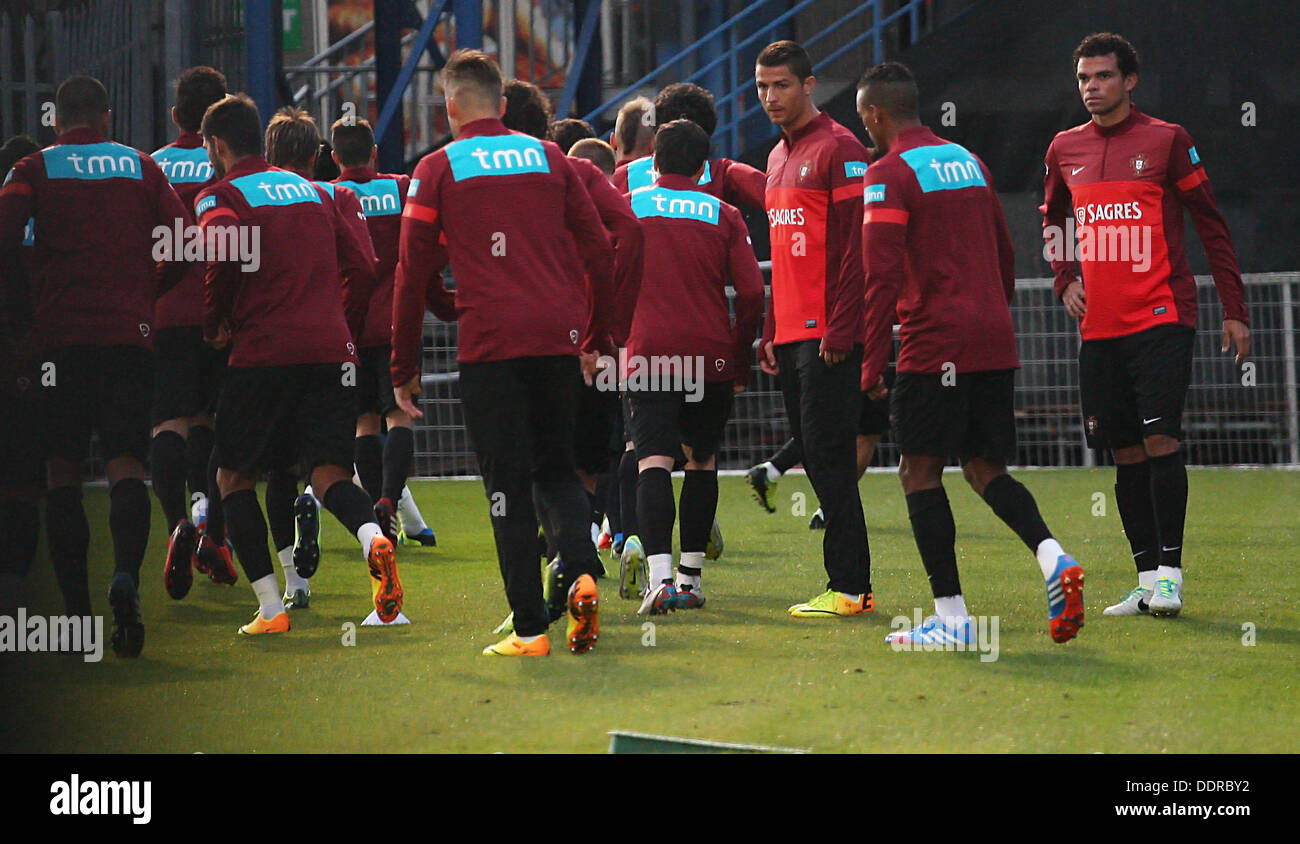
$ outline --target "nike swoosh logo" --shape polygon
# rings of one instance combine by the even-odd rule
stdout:
[[[1150,419],[1144,419],[1142,424],[1151,424],[1155,422],[1155,421],[1159,421],[1162,417],[1157,417]]]
[[[1071,175],[1075,175],[1085,169],[1086,165],[1080,167],[1072,169]]]

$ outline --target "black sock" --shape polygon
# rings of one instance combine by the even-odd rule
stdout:
[[[669,470],[655,467],[643,470],[639,473],[636,486],[636,506],[640,531],[638,535],[647,555],[672,553],[672,528],[676,516],[671,477]]]
[[[354,456],[356,471],[363,487],[372,500],[372,506],[382,495],[384,459],[384,447],[378,434],[355,437],[354,446]]]
[[[1160,562],[1159,536],[1156,526],[1156,516],[1153,504],[1150,467],[1147,460],[1131,464],[1117,464],[1115,491],[1116,501],[1124,531],[1129,541],[1133,558],[1138,572],[1155,571]]]
[[[115,561],[115,573],[130,573],[138,588],[139,582],[139,573],[147,548],[151,525],[149,495],[143,481],[137,478],[124,478],[113,485],[110,491],[110,530],[113,541]]]
[[[618,481],[620,488],[620,500],[623,532],[626,538],[638,534],[637,501],[638,468],[634,450],[624,452],[618,468]]]
[[[214,494],[209,485],[207,468],[214,442],[214,433],[212,428],[205,426],[191,426],[187,442],[187,482],[191,495],[197,492],[210,497]]]
[[[802,441],[792,437],[772,457],[769,461],[783,474],[803,461],[803,454]]]
[[[412,429],[401,427],[391,427],[388,432],[387,438],[382,447],[382,495],[390,500],[395,509],[399,500],[412,466],[414,453],[414,437]]]
[[[13,574],[20,583],[26,576],[35,557],[39,539],[40,519],[39,507],[33,502],[13,500],[0,500],[0,572]],[[7,604],[4,598],[0,596],[0,608],[12,608],[17,605]]]
[[[267,526],[254,489],[243,489],[224,496],[223,502],[230,539],[236,548],[239,561],[247,579],[250,584],[274,572],[274,568],[267,544]]]
[[[181,520],[189,516],[186,497],[187,445],[185,438],[175,431],[163,430],[152,438],[150,452],[150,465],[154,491],[161,505],[167,521],[169,535]]]
[[[1041,516],[1033,496],[1023,485],[1008,474],[1001,474],[993,479],[985,488],[984,499],[1002,521],[1008,525],[1035,554],[1041,542],[1052,537]]]
[[[609,522],[611,535],[616,535],[624,533],[623,526],[621,498],[621,486],[618,472],[621,462],[621,458],[611,459],[610,471],[601,476],[607,480],[607,495],[605,509]]]
[[[48,491],[46,507],[46,529],[48,546],[58,584],[64,599],[67,614],[71,616],[91,615],[87,568],[87,554],[90,536],[89,525],[82,501],[82,493],[79,487],[59,487]]]
[[[718,483],[716,470],[691,470],[687,469],[685,475],[679,501],[680,523],[680,551],[685,552],[705,552],[716,513],[718,498]]]
[[[1170,454],[1149,459],[1151,480],[1151,497],[1154,507],[1160,547],[1159,565],[1180,568],[1186,510],[1188,497],[1188,482],[1183,454],[1180,450]]]
[[[533,492],[534,511],[541,531],[539,545],[540,555],[549,561],[556,557],[559,548],[554,538],[559,527],[548,519],[551,514],[546,512],[543,506],[543,494],[534,483]]]
[[[955,524],[945,490],[941,487],[916,492],[906,496],[907,506],[915,540],[935,598],[950,597],[961,594],[955,551]]]
[[[331,485],[324,495],[322,503],[354,537],[363,525],[375,521],[373,504],[366,493],[350,481],[339,481]]]
[[[219,545],[223,545],[226,541],[224,506],[216,479],[219,457],[214,447],[210,453],[207,473],[210,493],[208,500],[207,522],[204,534]]]
[[[271,537],[276,551],[293,546],[295,535],[295,523],[293,511],[294,502],[298,495],[298,479],[295,473],[288,471],[276,471],[268,475],[264,494],[266,518],[269,524]]]

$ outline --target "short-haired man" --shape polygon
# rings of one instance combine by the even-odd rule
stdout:
[[[596,133],[589,123],[577,118],[565,118],[551,122],[548,132],[548,137],[567,155],[572,151],[572,147],[580,141],[587,139],[596,139]]]
[[[978,158],[959,145],[941,140],[918,120],[919,95],[912,73],[900,63],[889,62],[872,67],[859,82],[856,104],[863,123],[881,155],[865,172],[862,234],[866,281],[866,381],[880,387],[892,344],[895,312],[900,324],[900,346],[892,408],[902,457],[899,469],[915,540],[934,595],[935,613],[914,629],[889,633],[886,641],[926,646],[975,644],[957,570],[954,517],[941,481],[948,458],[960,458],[966,481],[1034,553],[1046,583],[1051,638],[1058,643],[1072,639],[1083,624],[1082,570],[1050,534],[1029,491],[1006,472],[1007,461],[1015,456],[1014,373],[1019,364],[1009,303],[1014,290],[1014,257],[1003,213],[988,170]]]
[[[612,177],[615,169],[615,156],[613,148],[603,141],[594,138],[585,138],[574,143],[568,153],[568,157],[587,160],[597,167],[607,179]]]
[[[1242,281],[1227,226],[1217,208],[1201,158],[1185,128],[1142,114],[1131,102],[1139,70],[1137,51],[1120,35],[1099,32],[1086,37],[1073,52],[1075,81],[1091,120],[1055,136],[1045,156],[1044,232],[1055,277],[1055,292],[1079,323],[1083,341],[1079,353],[1081,408],[1089,447],[1110,449],[1116,468],[1116,500],[1138,573],[1138,587],[1102,614],[1176,616],[1182,608],[1182,552],[1188,485],[1181,440],[1181,419],[1190,378],[1197,311],[1197,291],[1184,251],[1182,208],[1187,208],[1203,244],[1223,309],[1222,351],[1234,343],[1238,367],[1250,352],[1250,335]],[[1075,239],[1130,248],[1079,250],[1077,277],[1073,255],[1053,247],[1075,245]]]
[[[768,158],[766,204],[771,234],[772,296],[760,348],[760,365],[765,373],[778,377],[793,435],[804,443],[804,465],[825,514],[824,563],[829,579],[826,591],[809,601],[791,606],[790,615],[806,619],[857,615],[873,610],[868,539],[856,478],[855,433],[859,413],[863,318],[863,274],[861,251],[862,178],[869,154],[855,136],[816,108],[811,97],[816,83],[806,51],[793,41],[771,43],[758,55],[755,73],[758,96],[769,118],[783,133]]]
[[[194,210],[207,240],[258,235],[257,266],[207,255],[204,336],[216,346],[231,345],[228,373],[218,403],[215,446],[219,457],[218,477],[229,533],[259,604],[258,614],[239,631],[248,635],[287,632],[290,625],[267,546],[267,526],[253,488],[260,473],[300,467],[325,505],[360,542],[369,567],[375,616],[384,624],[397,619],[404,599],[391,542],[383,535],[366,494],[352,483],[352,433],[356,417],[355,344],[375,282],[373,252],[357,238],[330,193],[297,173],[274,168],[262,157],[262,128],[255,104],[243,96],[228,96],[208,109],[201,130],[219,181],[199,194]],[[315,568],[299,564],[296,574],[309,579]],[[277,126],[297,138],[291,119]]]
[[[94,431],[98,435],[109,487],[109,523],[116,563],[108,598],[113,612],[112,648],[120,656],[139,656],[145,639],[137,585],[150,531],[150,501],[143,479],[149,439],[154,308],[156,297],[181,279],[185,266],[171,263],[161,275],[157,270],[155,228],[172,232],[192,219],[160,168],[146,153],[106,140],[111,116],[107,89],[95,78],[74,75],[60,85],[55,96],[56,144],[17,162],[0,194],[0,277],[19,267],[25,226],[34,219],[37,294],[31,340],[40,362],[41,427],[48,488],[46,522],[49,550],[69,616],[91,615],[87,576],[87,556],[90,534],[81,494],[81,469]]]
[[[547,139],[553,116],[553,107],[550,100],[540,88],[534,84],[520,79],[511,79],[506,81],[503,87],[503,95],[506,100],[506,111],[502,121],[511,128],[537,138]]]
[[[484,650],[485,655],[540,656],[549,653],[548,624],[536,551],[538,526],[535,493],[573,582],[568,594],[568,644],[573,653],[585,653],[598,641],[597,553],[591,541],[587,499],[573,469],[574,416],[582,374],[594,375],[596,353],[612,349],[605,322],[611,309],[613,250],[591,200],[568,161],[554,144],[509,131],[499,120],[505,109],[500,68],[480,51],[461,50],[451,56],[442,74],[454,142],[424,157],[416,168],[403,216],[400,257],[395,280],[392,375],[398,405],[418,419],[420,340],[426,301],[440,318],[459,319],[459,383],[467,426],[476,449],[489,505],[499,562],[514,620],[514,634]],[[448,261],[455,265],[457,287],[452,311],[439,274]]]
[[[735,394],[748,384],[753,343],[762,319],[764,285],[743,218],[736,208],[706,193],[698,183],[707,163],[709,136],[691,120],[681,119],[659,125],[654,144],[656,183],[631,194],[632,205],[646,235],[644,277],[653,281],[640,291],[627,345],[629,368],[625,398],[639,474],[636,486],[639,537],[648,559],[648,578],[640,613],[651,614],[702,607],[701,573],[718,501],[716,458]],[[680,558],[674,582],[672,562],[673,492],[670,474],[678,454],[686,457],[680,504]],[[734,325],[726,293],[728,283],[736,288]]]
[[[616,172],[614,180],[615,186],[619,185],[619,171],[634,161],[651,154],[653,146],[654,128],[654,103],[646,97],[636,97],[624,103],[618,111],[610,143],[616,154]]]

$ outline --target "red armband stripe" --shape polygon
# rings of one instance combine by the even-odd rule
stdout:
[[[831,199],[832,203],[855,198],[860,197],[862,193],[862,188],[861,184],[847,184],[831,190]]]
[[[438,214],[436,209],[431,208],[414,203],[408,202],[403,211],[403,216],[409,217],[418,220],[431,224],[437,220]]]
[[[1176,187],[1183,192],[1187,192],[1195,188],[1208,179],[1203,169],[1199,168],[1182,179],[1176,182]]]
[[[20,194],[30,196],[34,193],[31,186],[28,182],[14,180],[0,189],[0,195],[11,194]]]
[[[205,213],[200,219],[200,225],[205,227],[212,223],[215,219],[223,217],[229,217],[238,221],[238,216],[233,210],[222,207],[218,207]]]
[[[873,222],[886,223],[893,223],[905,225],[908,221],[911,214],[907,211],[899,209],[876,208],[867,210],[864,215],[864,224]]]

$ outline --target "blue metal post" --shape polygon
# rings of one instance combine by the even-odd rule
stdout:
[[[246,70],[247,90],[257,107],[264,128],[268,124],[277,106],[275,77],[278,70],[275,60],[276,53],[274,39],[279,30],[275,18],[276,3],[271,0],[246,0],[245,7]]]
[[[453,12],[455,19],[455,49],[481,49],[483,45],[483,6],[481,0],[453,0]]]
[[[404,151],[404,120],[400,103],[401,91],[394,99],[393,94],[402,65],[400,20],[397,0],[376,0],[374,7],[374,23],[376,86],[377,102],[386,107],[391,100],[397,99],[399,107],[390,111],[387,123],[376,126],[377,132],[376,141],[379,148],[378,165],[381,172],[403,172],[405,168]],[[418,56],[419,49],[412,51]]]
[[[565,83],[556,110],[557,118],[568,117],[571,104],[579,97],[579,113],[584,113],[584,108],[598,108],[600,104],[599,70],[600,66],[599,47],[597,36],[597,27],[600,11],[600,0],[588,0],[577,4],[574,11],[580,13],[581,29],[576,35],[575,47]],[[581,99],[585,94],[586,100]]]

